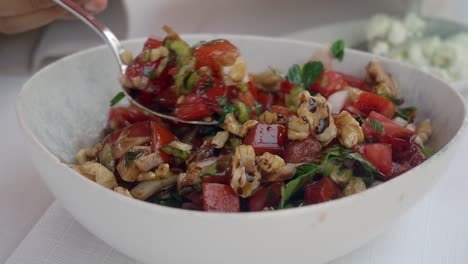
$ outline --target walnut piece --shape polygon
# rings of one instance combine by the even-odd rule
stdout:
[[[343,191],[344,195],[347,196],[361,192],[366,190],[366,186],[364,182],[361,178],[357,177],[352,177],[349,182],[345,187]]]
[[[419,138],[421,139],[422,143],[426,143],[429,139],[432,134],[432,123],[430,119],[425,119],[425,120],[419,123],[416,127],[416,133],[417,133]]]
[[[309,123],[305,120],[307,119],[303,118],[293,117],[288,123],[288,139],[291,140],[301,140],[306,139],[309,135]]]
[[[251,145],[241,145],[236,148],[234,155],[232,159],[232,178],[230,184],[231,186],[241,197],[246,198],[251,196],[259,186],[261,182],[261,175],[257,168],[256,163],[256,159],[254,149]]]
[[[212,138],[211,143],[215,148],[219,149],[223,148],[229,137],[229,132],[227,131],[218,131],[215,136]]]
[[[229,132],[242,138],[246,135],[251,128],[258,124],[258,121],[254,120],[249,120],[243,124],[242,125],[240,124],[232,113],[230,113],[225,116],[225,118],[224,122],[221,127]]]
[[[113,189],[116,192],[128,197],[133,198],[133,197],[129,191],[129,190],[123,187],[118,186]]]
[[[335,117],[335,122],[338,132],[338,138],[341,144],[348,148],[350,148],[358,144],[363,142],[364,136],[362,129],[358,121],[353,118],[347,111],[343,111]]]
[[[303,118],[309,123],[309,127],[311,132],[315,134],[318,141],[320,141],[323,146],[327,144],[336,137],[337,131],[333,118],[331,114],[330,107],[327,102],[326,98],[320,95],[315,96],[311,96],[308,91],[305,91],[300,94],[299,99],[300,104],[297,113],[298,117]]]
[[[287,120],[286,119],[282,114],[265,111],[264,113],[259,116],[259,121],[260,123],[272,125],[273,124],[279,124],[283,125],[286,124]]]
[[[261,156],[256,157],[256,159],[259,169],[260,167],[261,172],[264,172],[268,174],[273,173],[277,171],[281,168],[286,165],[284,160],[280,157],[276,155],[274,155],[268,152],[264,152]]]
[[[96,162],[89,162],[78,166],[74,165],[72,168],[86,177],[107,188],[112,189],[117,186],[117,182],[115,176],[111,171],[101,164]]]
[[[98,144],[94,147],[90,148],[86,148],[80,149],[80,151],[75,155],[75,159],[80,165],[96,159],[97,154],[97,150],[100,146],[100,144]]]
[[[401,100],[402,98],[400,91],[396,84],[389,74],[386,73],[378,61],[370,61],[367,66],[367,71],[366,78],[367,82],[371,84],[371,88],[374,93],[378,94],[382,94],[396,99]]]

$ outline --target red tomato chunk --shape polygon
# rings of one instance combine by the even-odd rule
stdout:
[[[256,155],[261,155],[266,152],[269,152],[273,154],[279,154],[283,149],[287,140],[287,130],[284,126],[280,125],[257,124],[256,126],[249,130],[248,134],[244,140],[244,144],[250,145],[254,148]]]
[[[281,198],[281,189],[284,184],[283,182],[276,182],[271,184],[267,187],[257,192],[251,197],[249,198],[248,205],[249,211],[262,211],[265,207],[276,206],[279,202]]]
[[[286,148],[282,156],[286,163],[309,163],[314,162],[317,156],[322,148],[321,143],[312,136],[309,136],[308,139],[291,141]]]
[[[204,211],[229,212],[240,212],[240,200],[236,192],[228,185],[221,184],[215,183],[203,183],[202,187],[203,193],[203,207]]]
[[[375,166],[381,172],[386,175],[390,175],[392,172],[392,146],[388,144],[378,143],[371,144],[366,144],[355,146],[353,149],[360,154],[367,160]]]
[[[316,83],[312,84],[311,88],[319,93],[324,96],[327,97],[336,92],[344,89],[348,85],[344,79],[342,75],[336,72],[328,70],[324,72]]]
[[[365,123],[362,126],[364,134],[367,138],[375,137],[380,138],[386,138],[384,137],[392,138],[396,138],[403,139],[409,141],[415,134],[415,132],[405,128],[392,121],[392,120],[376,112],[371,112]],[[370,120],[374,120],[383,125],[383,129],[382,134],[379,134],[370,124]]]
[[[388,118],[392,118],[394,116],[396,109],[394,104],[388,99],[382,96],[377,95],[372,93],[363,91],[359,96],[357,100],[353,103],[353,107],[354,107],[363,113],[369,115],[373,111],[377,112]]]
[[[341,192],[335,182],[329,178],[324,176],[322,179],[314,183],[308,185],[304,187],[305,193],[304,199],[307,204],[314,204],[323,202],[338,198],[341,196]]]

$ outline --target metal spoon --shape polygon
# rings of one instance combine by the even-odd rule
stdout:
[[[57,4],[64,8],[91,28],[103,39],[111,50],[118,63],[119,69],[122,75],[125,75],[127,66],[122,62],[121,55],[125,50],[118,39],[112,31],[98,20],[92,15],[71,0],[52,0]],[[196,125],[216,125],[217,121],[206,122],[204,121],[188,121],[177,118],[173,116],[160,113],[147,108],[136,101],[128,94],[127,90],[122,87],[123,92],[131,103],[132,104],[150,114],[165,119],[177,122]]]

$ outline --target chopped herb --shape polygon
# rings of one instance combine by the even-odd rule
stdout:
[[[424,146],[422,149],[423,152],[426,157],[426,158],[430,158],[434,153],[434,149],[428,146]]]
[[[342,61],[344,57],[345,45],[346,47],[345,41],[341,39],[339,39],[332,44],[331,48],[332,54],[333,52],[334,57],[340,61]]]
[[[255,109],[258,116],[262,114],[263,112],[263,106],[258,102],[256,102],[255,105]]]
[[[115,160],[112,153],[112,149],[110,144],[105,144],[103,148],[99,154],[99,162],[111,171],[114,172],[115,168]]]
[[[217,162],[214,162],[209,166],[205,168],[199,173],[198,177],[201,177],[205,175],[209,175],[213,176],[217,174]]]
[[[304,164],[296,167],[297,170],[292,180],[291,180],[281,188],[281,199],[279,204],[279,208],[283,208],[285,204],[290,198],[290,197],[304,186],[308,181],[312,180],[314,176],[319,170],[321,166],[314,164]]]
[[[396,115],[408,121],[412,118],[408,115],[412,112],[417,111],[417,108],[413,106],[410,107],[400,108],[396,111]]]
[[[156,76],[154,70],[150,67],[144,67],[143,70],[144,75],[150,79],[154,79]]]
[[[231,103],[227,103],[227,104],[223,106],[222,110],[223,114],[221,116],[218,120],[218,126],[222,125],[224,122],[225,118],[228,113],[234,113],[238,111],[238,108],[232,104]]]
[[[223,106],[227,104],[227,98],[225,97],[220,97],[222,96],[218,97],[217,96],[217,100],[219,104],[219,105]]]
[[[189,152],[187,151],[180,150],[176,148],[172,147],[168,145],[166,145],[161,148],[162,151],[175,157],[184,160],[189,156]]]
[[[274,191],[270,188],[267,193],[266,197],[266,201],[273,201],[276,195]]]
[[[291,66],[288,71],[287,78],[289,82],[299,85],[302,85],[302,74],[300,66],[297,64],[295,64]]]
[[[288,71],[287,78],[289,82],[296,84],[305,88],[308,88],[319,79],[321,75],[324,71],[324,67],[322,63],[318,61],[307,62],[307,63],[303,65],[302,69],[298,64],[294,64]]]
[[[119,102],[125,97],[125,95],[122,91],[120,92],[115,96],[114,97],[110,102],[110,106],[112,107],[116,105]]]
[[[315,61],[311,61],[313,62],[308,62],[303,66],[302,75],[303,84],[305,88],[309,88],[313,83],[317,82],[320,77],[324,71],[324,67],[322,63],[323,62]]]
[[[384,127],[383,126],[379,121],[375,120],[370,120],[369,123],[374,129],[378,134],[382,135],[384,131]]]
[[[136,151],[134,152],[126,152],[124,155],[124,157],[123,164],[127,166],[131,164],[131,163],[144,155],[144,152],[142,151]]]

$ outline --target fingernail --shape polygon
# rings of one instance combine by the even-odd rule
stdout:
[[[87,11],[95,13],[103,11],[107,6],[107,0],[91,0],[84,5],[84,7]]]

